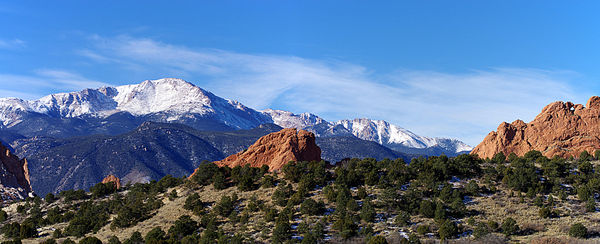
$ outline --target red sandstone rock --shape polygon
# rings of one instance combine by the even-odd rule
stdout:
[[[294,128],[289,128],[263,136],[245,151],[232,155],[221,161],[213,162],[219,166],[227,166],[231,167],[249,165],[253,167],[261,167],[265,165],[269,166],[270,171],[280,170],[284,165],[291,161],[321,161],[321,149],[315,144],[315,136],[313,133],[303,130],[298,131]]]
[[[535,119],[527,124],[520,120],[515,121],[510,124],[503,122],[498,128],[496,132],[489,133],[486,137],[471,153],[477,154],[482,158],[490,158],[500,151],[507,155],[514,153],[520,156],[532,150],[540,151],[547,157],[558,156],[562,157],[577,156],[585,150],[592,154],[600,148],[600,97],[595,96],[590,98],[585,107],[580,104],[574,104],[570,102],[555,102],[547,105]]]
[[[1,201],[8,200],[22,199],[27,197],[32,191],[29,175],[27,159],[19,159],[16,155],[12,154],[8,148],[0,144],[0,189]]]
[[[111,182],[113,182],[118,190],[119,188],[120,190],[121,184],[120,179],[114,175],[108,175],[103,179],[101,183],[105,184]]]

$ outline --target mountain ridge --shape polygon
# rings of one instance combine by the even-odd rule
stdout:
[[[260,111],[247,107],[239,102],[222,98],[193,84],[175,77],[156,80],[147,80],[137,84],[83,90],[76,92],[51,94],[36,100],[29,101],[16,98],[0,98],[0,128],[28,137],[39,136],[48,136],[62,138],[78,135],[87,135],[98,134],[115,135],[132,130],[145,121],[182,123],[201,130],[216,130],[223,131],[255,128],[263,124],[273,123],[285,128],[294,128],[308,130],[319,137],[338,136],[355,136],[361,139],[372,141],[401,152],[431,156],[443,154],[451,156],[470,151],[473,148],[455,139],[423,137],[405,129],[382,120],[358,119],[329,122],[315,114],[307,113],[296,114],[287,111],[268,109]]]

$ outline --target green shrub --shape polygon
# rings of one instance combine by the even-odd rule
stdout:
[[[89,236],[91,237],[86,237],[79,241],[78,243],[81,244],[102,244],[102,241],[99,239],[95,237],[93,237]]]
[[[222,196],[221,200],[218,202],[214,208],[214,211],[218,214],[224,217],[227,217],[234,211],[236,202],[237,202],[237,197],[223,196]]]
[[[117,237],[113,235],[114,236],[111,236],[108,240],[108,244],[121,244],[121,242],[118,237]]]
[[[0,222],[3,222],[7,220],[8,219],[8,215],[7,212],[4,211],[0,209]]]
[[[117,191],[116,183],[112,182],[107,182],[109,183],[99,183],[91,187],[90,190],[91,193],[94,198],[99,198],[113,193]]]
[[[368,244],[386,244],[388,243],[386,239],[384,238],[386,237],[380,236],[374,236],[369,239]]]
[[[45,196],[44,200],[48,203],[53,203],[56,199],[55,195],[51,193],[49,193]]]
[[[516,234],[520,229],[515,220],[509,217],[503,221],[503,222],[501,226],[502,230],[502,234],[503,233],[508,236]]]
[[[124,244],[144,244],[144,239],[142,237],[141,233],[138,231],[136,231],[132,233],[131,237],[124,242]]]
[[[184,209],[192,211],[195,215],[200,215],[203,213],[204,209],[204,203],[202,202],[198,193],[195,193],[187,197],[183,207]]]
[[[180,240],[184,237],[193,234],[198,228],[198,223],[190,218],[190,216],[184,215],[179,218],[179,219],[175,221],[174,225],[169,228],[168,232],[169,238],[172,239],[176,240]]]
[[[569,230],[569,234],[571,237],[580,238],[584,238],[587,236],[588,232],[587,228],[584,225],[580,223],[576,223],[571,226]]]
[[[485,236],[490,233],[490,230],[488,229],[488,225],[487,225],[483,223],[477,223],[473,231],[473,236],[477,239],[481,238],[481,237]]]
[[[52,238],[50,239],[48,239],[40,243],[43,244],[57,244],[56,240]]]
[[[156,227],[147,233],[144,239],[145,239],[145,243],[150,244],[155,244],[162,243],[160,242],[166,240],[166,234],[160,227]]]
[[[453,238],[457,233],[458,231],[456,224],[452,221],[447,220],[443,222],[439,228],[438,232],[438,236],[439,234],[441,240],[445,240]]]
[[[309,216],[319,215],[323,214],[325,211],[325,206],[324,202],[320,201],[318,202],[310,198],[305,199],[300,206],[300,211],[302,214],[311,215]]]
[[[430,232],[430,227],[427,225],[419,225],[416,230],[419,235],[425,235],[425,234]]]

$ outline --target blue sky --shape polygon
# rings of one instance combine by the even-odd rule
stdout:
[[[386,120],[423,135],[453,137],[475,145],[501,122],[520,118],[528,122],[549,102],[562,99],[584,104],[589,96],[600,94],[600,47],[600,19],[597,15],[600,5],[597,1],[380,1],[279,1],[17,1],[0,3],[0,97],[17,97],[34,99],[50,93],[71,91],[92,87],[138,83],[144,80],[171,77],[183,78],[220,96],[239,101],[257,109],[271,108],[318,114],[328,120],[361,117]]]

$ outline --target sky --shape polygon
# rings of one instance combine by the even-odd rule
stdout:
[[[258,110],[269,108],[316,114],[330,121],[353,118],[368,118],[385,120],[424,136],[457,138],[475,146],[503,121],[532,120],[546,104],[559,100],[585,104],[590,95],[600,95],[600,27],[600,1],[293,1],[282,0],[240,1],[6,1],[0,2],[0,97],[38,98],[51,93],[77,91],[82,89],[140,83],[145,80],[171,77],[184,79],[227,99],[236,100]]]

